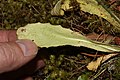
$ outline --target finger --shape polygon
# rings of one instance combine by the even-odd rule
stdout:
[[[45,62],[42,60],[38,60],[36,64],[38,64],[36,66],[36,70],[37,70],[45,66]]]
[[[38,67],[41,68],[45,66],[45,64],[44,62],[43,59],[41,59],[40,54],[37,54],[37,56],[32,60],[31,61],[20,68],[14,71],[11,71],[6,73],[3,73],[0,75],[0,80],[23,80],[26,79],[28,77],[34,74],[33,73],[35,73],[36,69],[38,69]],[[42,74],[42,71],[41,72],[39,71],[39,75],[41,75]],[[12,76],[15,75],[15,76]],[[40,65],[38,66],[38,65]]]
[[[9,71],[16,69],[20,67],[29,61],[34,58],[37,53],[38,50],[36,44],[29,40],[18,40],[20,41],[12,42],[0,43],[0,73],[6,72]]]
[[[0,30],[0,42],[5,42],[12,41],[16,41],[17,39],[16,30]]]
[[[33,80],[33,78],[32,77],[28,77],[24,79],[22,80]]]

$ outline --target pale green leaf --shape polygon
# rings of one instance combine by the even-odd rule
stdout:
[[[104,44],[98,42],[94,42],[90,40],[87,39],[87,38],[80,34],[69,29],[63,28],[59,25],[52,25],[48,23],[36,23],[34,24],[29,24],[24,27],[19,28],[17,31],[18,39],[28,39],[32,40],[40,47],[54,47],[68,45],[74,46],[78,46],[78,47],[82,46],[93,49],[100,51],[107,52],[120,52],[120,47],[112,45]]]
[[[64,15],[64,11],[66,11],[72,8],[73,7],[70,7],[69,3],[70,5],[70,0],[59,0],[51,11],[51,15]]]
[[[77,0],[77,1],[80,5],[81,10],[84,10],[82,11],[87,12],[91,14],[95,14],[105,19],[113,25],[116,29],[120,30],[120,23],[118,21],[117,22],[115,18],[111,16],[111,15],[108,11],[104,10],[106,9],[101,6],[101,4],[100,6],[96,0]]]
[[[62,0],[59,0],[54,7],[51,12],[51,15],[64,15],[64,12],[61,8]]]

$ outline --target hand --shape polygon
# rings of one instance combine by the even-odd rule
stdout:
[[[1,30],[0,33],[0,73],[7,72],[13,70],[15,70],[19,68],[31,60],[35,57],[38,51],[38,49],[35,43],[34,43],[30,40],[17,40],[16,32],[15,30],[11,30],[5,31],[7,30]],[[39,65],[39,68],[44,66],[44,62],[41,60],[39,60],[37,65]]]

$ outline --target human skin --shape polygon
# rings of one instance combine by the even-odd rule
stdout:
[[[20,70],[17,72],[17,69],[26,64],[28,64],[29,66],[29,68],[31,68],[30,64],[33,64],[31,63],[27,63],[30,61],[37,55],[38,49],[35,43],[34,43],[30,40],[19,40],[17,39],[16,30],[0,30],[0,80],[4,80],[2,79],[6,80],[5,79],[1,77],[5,76],[3,74],[10,73],[11,73],[11,72],[15,74],[15,73],[20,73],[18,72],[22,73],[22,70]],[[34,68],[38,68],[36,69],[43,67],[45,65],[43,61],[44,60],[38,59],[37,60],[32,62],[36,63],[36,67]],[[8,75],[10,74],[6,74]],[[9,80],[11,80],[10,78]]]

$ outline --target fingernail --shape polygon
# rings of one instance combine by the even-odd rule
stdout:
[[[19,46],[23,52],[24,57],[25,56],[29,56],[36,55],[38,51],[38,49],[35,43],[34,43],[30,40],[17,40],[16,42]]]

